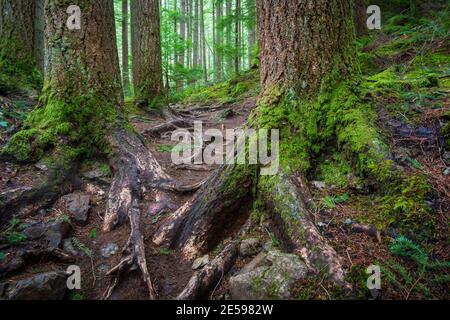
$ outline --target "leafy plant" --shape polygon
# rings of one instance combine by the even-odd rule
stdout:
[[[0,262],[4,261],[6,258],[6,254],[2,252],[0,252]]]
[[[79,250],[88,257],[91,258],[93,257],[93,253],[92,250],[83,243],[77,238],[72,238],[72,244]]]
[[[421,270],[425,270],[428,265],[428,255],[420,248],[410,240],[405,237],[401,236],[394,240],[390,248],[391,251],[394,255],[409,259],[415,262],[419,266]]]
[[[97,238],[97,231],[95,228],[93,229],[89,232],[89,236],[92,240],[93,239]]]
[[[15,244],[19,244],[27,240],[27,237],[23,233],[14,231],[8,231],[6,234],[7,241],[12,244],[17,245]]]

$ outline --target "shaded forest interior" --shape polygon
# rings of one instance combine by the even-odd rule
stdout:
[[[450,211],[450,10],[448,1],[410,0],[377,1],[351,0],[73,0],[70,10],[66,0],[0,0],[0,263],[0,299],[212,299],[216,300],[243,299],[449,299],[450,279],[449,215]],[[188,152],[191,159],[211,151],[212,138],[196,145],[195,127],[200,120],[205,130],[224,136],[230,130],[270,130],[279,132],[279,171],[265,175],[266,163],[174,163],[172,154]],[[81,288],[66,288],[68,266],[81,268]],[[369,5],[381,8],[381,30],[368,30]],[[381,270],[381,289],[367,288],[368,267]],[[195,142],[181,145],[171,137],[178,130],[184,130]],[[250,141],[233,139],[232,146],[243,144],[246,156],[250,151]],[[225,142],[213,152],[215,156],[226,152]],[[233,149],[232,160],[239,158]]]

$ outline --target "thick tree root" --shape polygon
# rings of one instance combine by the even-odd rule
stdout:
[[[185,288],[177,297],[178,300],[187,300],[208,299],[208,294],[218,286],[223,278],[233,266],[238,256],[238,246],[236,242],[233,242],[226,246],[224,250],[206,266],[202,270],[197,272],[193,275]]]
[[[135,199],[130,215],[131,232],[128,242],[123,251],[124,257],[117,266],[113,267],[106,275],[116,275],[116,277],[105,293],[104,300],[109,299],[114,289],[118,283],[120,275],[127,271],[135,270],[137,265],[142,272],[144,280],[147,285],[149,293],[149,298],[152,300],[156,299],[157,295],[149,273],[145,256],[145,249],[143,237],[140,231],[140,212],[137,201]]]
[[[139,205],[144,189],[149,186],[155,194],[156,206],[158,199],[164,198],[167,202],[170,197],[163,192],[166,190],[187,192],[199,188],[200,184],[189,186],[182,186],[168,176],[148,149],[143,141],[137,134],[127,132],[121,127],[115,129],[110,139],[110,143],[113,148],[113,157],[111,161],[115,174],[109,193],[107,207],[104,219],[103,231],[108,232],[120,225],[128,218],[131,230],[128,242],[123,252],[123,258],[120,263],[109,271],[109,275],[115,274],[116,276],[113,282],[105,293],[104,298],[109,299],[122,273],[139,268],[147,285],[150,299],[156,299],[156,293],[149,273],[145,256],[145,250],[143,238],[140,229],[140,213]]]
[[[161,246],[163,245],[179,249],[187,259],[191,259],[215,247],[226,236],[226,232],[230,232],[245,223],[247,210],[246,206],[251,198],[251,186],[252,182],[250,173],[235,174],[236,166],[224,166],[211,175],[203,186],[194,196],[191,200],[186,203],[170,216],[157,231],[153,238],[154,243]]]
[[[275,213],[274,220],[281,239],[285,240],[289,248],[301,256],[310,269],[319,273],[327,270],[331,280],[344,289],[351,289],[351,287],[345,280],[345,274],[341,259],[334,249],[329,245],[327,241],[320,233],[315,225],[313,216],[309,209],[312,203],[312,199],[305,181],[301,175],[293,174],[288,176],[281,172],[277,177],[264,177],[261,182],[260,190],[268,208]]]

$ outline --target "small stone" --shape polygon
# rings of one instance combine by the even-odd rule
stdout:
[[[62,201],[65,206],[67,210],[76,222],[83,224],[87,222],[88,218],[88,213],[90,209],[90,196],[85,194],[77,193],[73,193],[62,197]]]
[[[324,182],[320,181],[313,181],[312,183],[315,188],[319,190],[322,190],[326,188],[326,184]]]
[[[241,256],[244,257],[248,257],[253,256],[257,254],[261,251],[262,247],[261,243],[258,239],[254,238],[249,238],[251,239],[246,239],[241,242],[239,251]]]
[[[353,224],[353,220],[351,218],[347,218],[344,223],[347,225],[349,225]]]
[[[26,224],[27,226],[23,229],[22,233],[27,237],[27,240],[35,240],[40,238],[44,235],[46,228],[45,224],[39,221],[34,221],[28,222],[27,220]]]
[[[445,169],[444,168],[443,174],[446,176],[450,176],[450,167],[449,167]]]
[[[114,243],[111,243],[107,244],[101,248],[101,254],[104,258],[108,258],[118,253],[119,249],[118,245]]]
[[[442,156],[442,157],[445,162],[450,164],[450,151],[445,152]]]
[[[13,281],[6,284],[7,287],[4,296],[7,300],[63,300],[67,287],[66,282],[67,276],[64,272],[49,272],[32,276],[32,277],[17,281]]]
[[[79,254],[77,250],[73,247],[72,240],[71,238],[68,238],[63,241],[63,250],[67,252],[68,253],[73,256],[77,256]]]
[[[107,274],[109,272],[110,268],[110,266],[106,264],[101,264],[98,268],[99,272],[103,274]]]
[[[46,230],[44,234],[45,239],[49,242],[48,243],[49,247],[58,248],[61,244],[63,240],[68,234],[71,228],[70,224],[68,222],[60,220],[57,220],[50,223],[46,226]]]
[[[209,256],[207,255],[204,256],[199,258],[195,260],[192,266],[192,270],[198,270],[202,268],[208,264],[209,262]]]

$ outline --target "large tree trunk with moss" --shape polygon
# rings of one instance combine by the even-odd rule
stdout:
[[[134,31],[136,37],[135,44],[133,48],[133,55],[139,57],[138,60],[133,62],[133,75],[135,86],[135,95],[138,104],[145,107],[156,107],[162,105],[164,93],[162,71],[162,59],[160,33],[160,25],[159,4],[159,0],[136,0],[137,3],[132,6],[133,14],[136,23]]]
[[[41,83],[36,61],[35,56],[35,32],[36,4],[34,0],[0,0],[0,92],[9,90],[26,89],[39,89]]]
[[[92,157],[109,157],[114,176],[110,190],[104,220],[104,231],[108,232],[124,223],[127,218],[130,223],[130,235],[129,240],[123,252],[124,256],[118,265],[111,270],[110,274],[122,275],[124,271],[140,269],[148,286],[150,299],[156,297],[146,262],[143,238],[140,231],[140,212],[139,205],[145,185],[148,192],[153,192],[156,200],[167,197],[164,190],[181,191],[190,190],[198,186],[180,186],[164,172],[141,138],[130,127],[124,113],[122,91],[115,33],[114,9],[112,0],[75,0],[71,3],[79,6],[82,12],[81,29],[68,31],[66,26],[67,14],[67,2],[63,0],[53,0],[48,2],[46,8],[46,45],[48,50],[46,65],[45,90],[41,98],[42,104],[30,114],[21,131],[14,135],[3,152],[22,161],[40,161],[47,167],[49,172],[47,181],[41,185],[31,186],[19,196],[6,201],[13,203],[20,203],[20,199],[27,201],[46,187],[51,186],[52,196],[57,195],[56,187],[64,182],[67,172],[74,171],[74,164],[81,159]],[[119,279],[117,276],[106,293],[107,298],[111,293]]]

